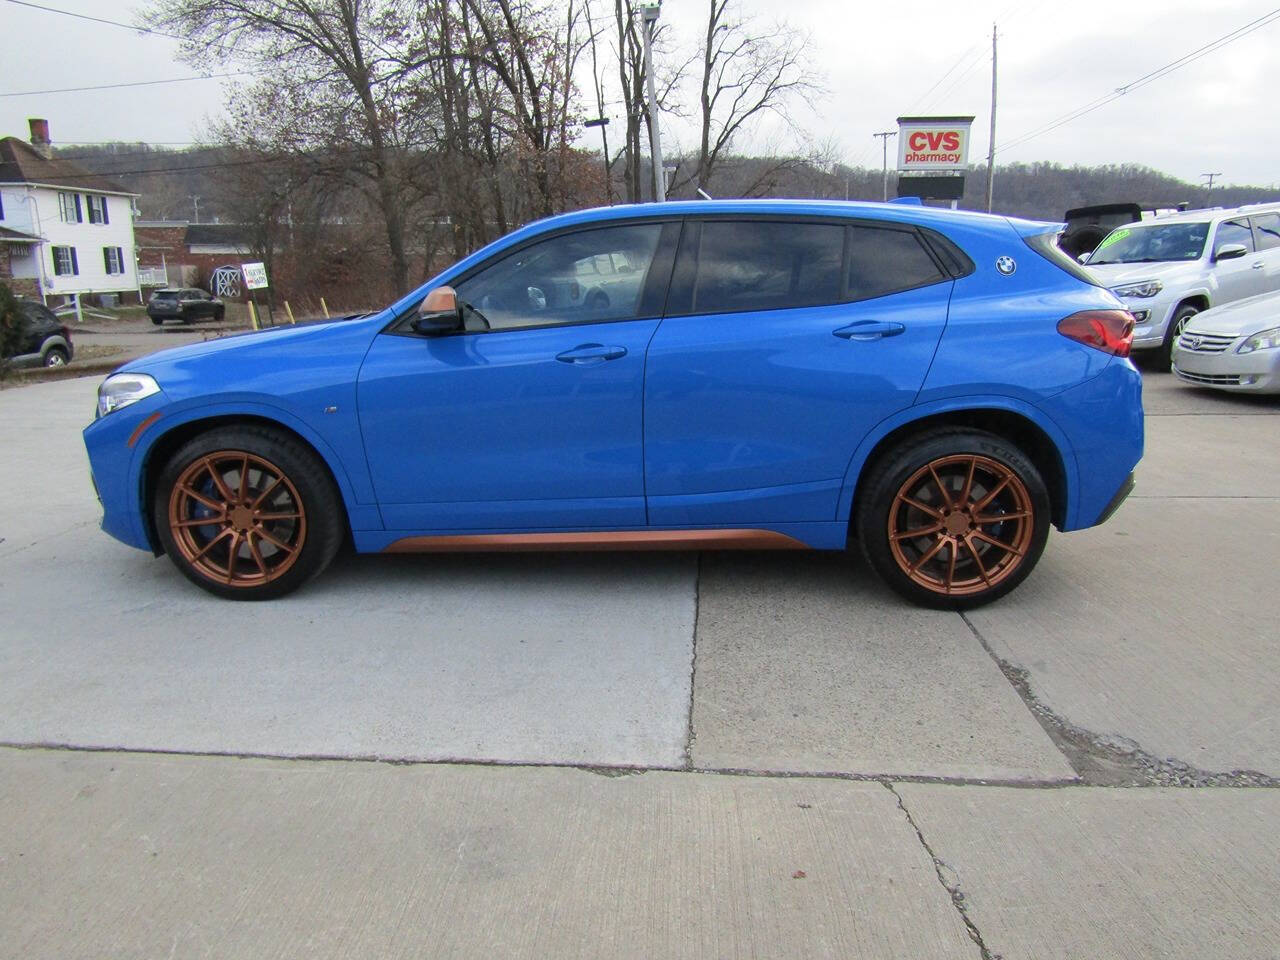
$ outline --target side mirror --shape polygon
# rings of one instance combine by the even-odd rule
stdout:
[[[435,336],[463,330],[463,319],[455,290],[447,285],[431,290],[418,307],[418,317],[410,324],[414,330],[422,335]]]
[[[1219,261],[1239,258],[1245,256],[1248,252],[1247,248],[1242,244],[1238,243],[1227,243],[1219,247],[1215,252],[1213,258],[1215,262]]]

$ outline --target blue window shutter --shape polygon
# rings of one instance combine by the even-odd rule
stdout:
[[[78,261],[75,247],[71,247],[71,275],[78,275]],[[78,200],[78,194],[77,196],[77,202]]]
[[[75,223],[83,222],[81,201],[81,197],[78,193],[73,195],[74,197],[75,213]],[[73,257],[74,255],[74,247],[73,249]]]
[[[105,195],[101,197],[102,211],[102,222],[104,225],[109,224],[109,221],[107,205],[107,198]]]
[[[111,253],[111,247],[104,247],[103,249],[104,265],[105,271],[109,276],[112,272]]]

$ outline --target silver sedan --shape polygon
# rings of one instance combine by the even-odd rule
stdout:
[[[1280,292],[1271,292],[1210,309],[1192,317],[1173,346],[1173,372],[1185,383],[1239,392],[1280,393]]]

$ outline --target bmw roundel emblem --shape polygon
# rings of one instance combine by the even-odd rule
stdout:
[[[1008,255],[1004,255],[999,257],[996,261],[996,268],[1002,274],[1007,276],[1013,274],[1016,269],[1016,261]]]

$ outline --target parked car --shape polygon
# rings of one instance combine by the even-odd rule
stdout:
[[[1174,347],[1172,370],[1182,381],[1192,384],[1230,391],[1260,393],[1280,393],[1280,292],[1272,292],[1211,309],[1194,317],[1180,335]]]
[[[179,288],[177,289],[161,289],[154,292],[148,301],[147,312],[153,323],[160,326],[166,319],[176,319],[186,323],[202,319],[222,320],[225,314],[225,303],[206,291],[195,288]]]
[[[1280,203],[1228,209],[1190,211],[1115,228],[1086,260],[1089,269],[1123,301],[1136,318],[1133,352],[1150,354],[1162,369],[1169,368],[1173,345],[1193,316],[1206,309],[1280,288]]]
[[[1058,241],[1064,251],[1077,260],[1093,251],[1112,230],[1118,226],[1143,220],[1142,208],[1137,203],[1113,203],[1076,208],[1066,211],[1064,218],[1064,229]]]
[[[66,326],[59,324],[54,314],[42,304],[27,300],[18,300],[20,338],[16,355],[6,358],[13,367],[60,367],[70,362],[74,355],[71,332]]]
[[[1143,444],[1141,377],[1127,359],[1133,320],[1116,299],[1055,245],[1056,225],[917,206],[847,202],[725,201],[624,206],[576,212],[532,224],[494,242],[375,315],[273,330],[168,350],[127,364],[100,385],[97,419],[84,433],[107,532],[132,546],[166,554],[191,581],[224,598],[280,597],[323,570],[344,541],[363,552],[574,549],[843,549],[856,542],[887,584],[918,603],[945,608],[970,607],[1004,595],[1031,573],[1053,524],[1065,532],[1102,523],[1128,493]],[[548,294],[573,287],[585,257],[624,262],[643,282],[611,286],[607,306]]]

